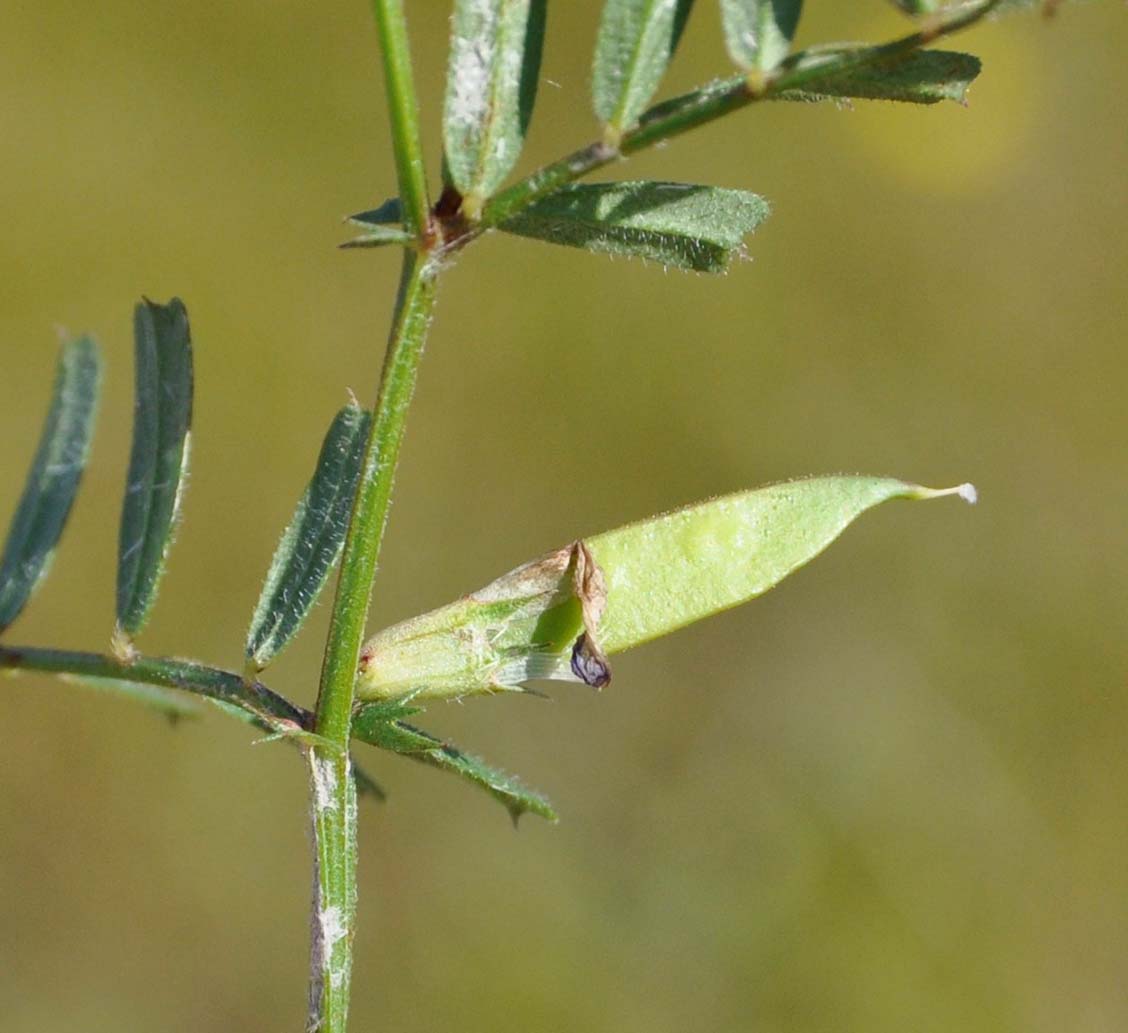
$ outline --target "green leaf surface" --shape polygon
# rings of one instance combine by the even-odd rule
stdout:
[[[483,761],[406,722],[389,718],[385,703],[363,705],[354,716],[352,730],[353,738],[459,776],[483,789],[505,806],[515,824],[523,813],[531,812],[551,821],[557,821],[557,816],[548,800],[540,794],[525,787],[516,778],[488,765]]]
[[[788,55],[801,13],[802,0],[721,0],[721,12],[727,50],[733,61],[743,69],[769,71],[774,68]]]
[[[443,119],[444,167],[465,200],[465,208],[472,213],[499,186],[518,159],[531,117],[537,89],[545,26],[546,0],[455,0]]]
[[[362,463],[364,448],[372,417],[353,404],[339,411],[326,434],[315,471],[277,548],[250,625],[245,650],[249,667],[261,671],[288,643],[303,624],[341,554]]]
[[[604,6],[598,32],[593,65],[593,98],[596,115],[611,131],[612,139],[633,126],[655,93],[674,53],[692,6],[693,0],[607,0]]]
[[[603,684],[610,678],[590,678],[590,660],[631,648],[762,594],[825,549],[854,519],[873,506],[893,498],[926,499],[954,493],[974,502],[971,485],[937,491],[895,479],[839,476],[794,481],[714,499],[583,540],[519,567],[461,600],[378,633],[363,647],[357,690],[359,698],[440,698],[520,689],[526,681],[545,678]]]
[[[117,590],[117,644],[128,652],[128,641],[143,628],[155,600],[178,515],[187,471],[193,388],[193,367],[188,317],[183,303],[174,297],[166,306],[143,299],[134,312],[136,378],[133,439],[120,527]]]
[[[775,100],[816,101],[840,98],[883,100],[922,104],[932,104],[947,100],[964,103],[969,86],[981,72],[981,62],[974,56],[958,52],[934,50],[916,51],[892,61],[868,65],[843,72],[834,72],[833,67],[838,61],[872,49],[866,46],[840,46],[805,49],[799,56],[794,69],[816,68],[824,64],[828,67],[828,77],[817,79],[802,89],[781,91],[772,95]]]
[[[757,195],[743,191],[676,183],[652,182],[623,182],[604,184],[576,184],[567,186],[524,209],[519,215],[500,225],[505,232],[600,253],[643,258],[678,268],[703,272],[721,272],[742,248],[743,238],[765,219],[769,211],[767,203]]]
[[[36,453],[0,559],[0,632],[16,619],[47,572],[72,507],[89,453],[101,383],[101,360],[96,343],[86,336],[63,345],[58,363],[52,399]]]

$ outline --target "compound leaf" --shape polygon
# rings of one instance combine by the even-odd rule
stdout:
[[[187,470],[193,390],[193,364],[188,317],[183,303],[176,297],[165,306],[145,299],[136,306],[134,316],[136,381],[133,438],[120,528],[115,642],[119,651],[130,652],[130,640],[145,625],[156,596],[180,507]]]
[[[249,628],[245,651],[249,668],[261,671],[288,643],[302,625],[341,554],[360,472],[371,416],[354,404],[338,411],[324,439],[317,466],[274,555]]]
[[[744,191],[677,183],[653,182],[624,182],[604,184],[577,184],[568,186],[534,203],[499,227],[506,232],[595,252],[639,257],[679,268],[703,272],[723,272],[733,255],[741,253],[743,238],[768,216],[768,205],[760,196]]]
[[[96,343],[86,336],[63,345],[58,363],[52,399],[36,453],[0,559],[0,632],[15,620],[47,572],[72,507],[89,454],[101,382],[101,360]]]

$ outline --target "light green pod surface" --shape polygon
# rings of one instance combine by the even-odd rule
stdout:
[[[928,490],[899,480],[853,477],[827,477],[789,482],[714,499],[590,538],[588,544],[607,581],[607,604],[600,627],[600,642],[608,654],[625,650],[761,595],[825,549],[862,512],[891,498],[926,498]]]
[[[936,491],[896,479],[836,476],[794,481],[717,498],[595,536],[526,564],[459,601],[380,632],[363,648],[358,690],[361,699],[372,699],[411,695],[426,699],[521,689],[524,682],[537,679],[582,680],[572,657],[581,637],[602,654],[618,653],[758,596],[825,549],[854,519],[871,507],[894,498],[926,499],[955,493],[972,502],[976,494],[970,485]],[[597,566],[598,579],[576,578],[577,565],[583,570],[584,555]]]

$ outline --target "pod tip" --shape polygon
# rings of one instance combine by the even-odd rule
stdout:
[[[974,484],[966,482],[953,487],[941,489],[917,488],[914,493],[915,498],[930,499],[948,496],[958,496],[970,505],[976,504],[978,500],[978,491]]]

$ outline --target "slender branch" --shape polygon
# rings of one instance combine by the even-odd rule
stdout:
[[[113,679],[176,689],[207,696],[240,707],[274,727],[279,720],[305,727],[306,712],[260,683],[246,681],[239,674],[186,660],[140,656],[128,661],[101,654],[20,646],[0,646],[0,670],[23,670]]]
[[[980,2],[948,10],[927,20],[919,30],[883,45],[849,51],[833,51],[823,55],[805,51],[791,56],[760,82],[738,76],[656,105],[643,114],[637,126],[623,134],[618,150],[599,140],[536,171],[489,200],[476,227],[457,241],[460,246],[490,227],[497,226],[550,193],[617,160],[715,120],[735,110],[857,69],[895,60],[981,20],[1000,0],[980,0]]]
[[[347,743],[353,703],[353,689],[371,590],[388,510],[397,461],[434,301],[436,269],[428,260],[411,251],[405,253],[396,309],[349,530],[345,542],[322,674],[315,730],[324,737],[343,745]]]
[[[406,228],[417,240],[430,237],[429,198],[418,118],[418,109],[411,67],[411,60],[402,0],[373,0],[374,13],[381,44],[392,139],[400,197],[402,201]]]
[[[356,894],[356,805],[348,752],[357,663],[408,410],[434,302],[437,265],[417,251],[405,251],[396,308],[360,480],[344,549],[324,660],[314,730],[339,747],[335,751],[319,747],[310,752],[316,863],[311,965],[310,1028],[326,1033],[344,1033],[347,1015]]]

